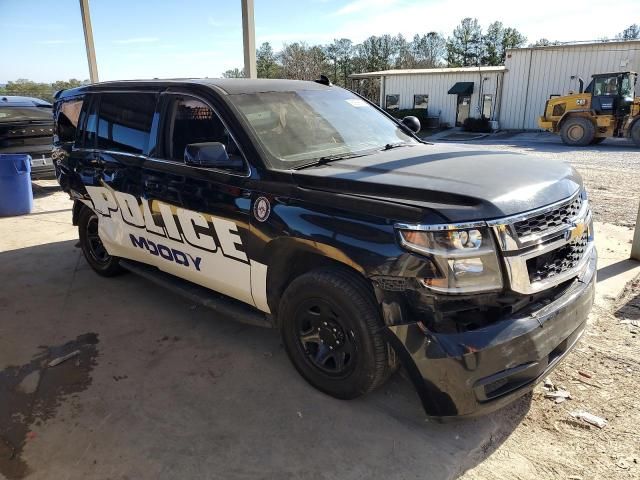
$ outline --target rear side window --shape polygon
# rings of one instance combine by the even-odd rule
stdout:
[[[156,102],[156,95],[151,93],[106,93],[100,95],[97,117],[92,118],[91,111],[87,119],[87,142],[91,133],[97,134],[97,148],[104,150],[119,151],[128,153],[141,154],[146,152],[149,144],[149,138]]]
[[[65,100],[59,105],[56,117],[56,132],[59,142],[73,142],[75,139],[83,103],[83,98],[77,98],[75,99]]]

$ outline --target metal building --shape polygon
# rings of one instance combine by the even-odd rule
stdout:
[[[392,70],[350,75],[353,80],[380,78],[379,99],[380,105],[388,109],[427,109],[430,117],[439,116],[441,124],[460,125],[468,117],[479,117],[482,113],[488,118],[493,119],[498,112],[496,108],[505,67],[475,67],[399,70]]]
[[[556,46],[509,49],[504,67],[481,67],[393,70],[355,74],[350,76],[357,91],[357,82],[379,80],[379,88],[375,91],[380,105],[386,108],[428,108],[428,116],[439,116],[440,124],[460,125],[466,116],[479,117],[483,115],[491,120],[497,120],[501,129],[526,130],[538,130],[537,119],[550,95],[559,95],[578,90],[578,78],[584,79],[586,87],[592,74],[620,71],[640,71],[640,40],[632,40],[560,45]]]
[[[578,78],[584,79],[586,87],[592,74],[622,71],[640,71],[640,40],[622,42],[604,42],[516,49],[508,50],[505,64],[508,74],[504,84],[502,113],[500,117],[500,127],[506,129],[537,129],[537,117],[542,114],[545,103],[550,95],[563,95],[571,90],[578,91]]]

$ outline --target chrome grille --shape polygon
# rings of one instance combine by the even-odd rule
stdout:
[[[576,267],[582,258],[588,246],[588,232],[584,232],[581,237],[555,250],[527,260],[527,266],[529,277],[531,283],[549,279],[563,273]]]
[[[572,219],[575,218],[582,208],[583,200],[582,196],[578,195],[574,200],[553,210],[534,216],[516,223],[514,225],[515,230],[519,238],[525,238],[534,235],[541,235],[548,231],[553,231],[567,224],[570,224]]]
[[[573,196],[565,200],[529,213],[490,221],[486,223],[493,228],[505,265],[511,289],[516,292],[527,294],[537,293],[580,275],[592,257],[594,247],[592,218],[585,192],[578,192]]]

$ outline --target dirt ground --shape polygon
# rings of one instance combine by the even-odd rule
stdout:
[[[596,305],[591,315],[589,328],[578,346],[549,377],[555,387],[569,391],[572,398],[556,405],[553,399],[545,398],[546,390],[542,384],[535,388],[531,404],[521,423],[492,455],[462,476],[464,480],[493,479],[497,480],[570,479],[576,480],[607,479],[640,479],[640,415],[638,393],[640,389],[640,365],[638,344],[640,332],[640,280],[636,280],[627,290],[623,298],[609,307]],[[602,429],[570,416],[577,410],[584,410],[607,420],[607,425]],[[520,414],[516,408],[507,414]]]

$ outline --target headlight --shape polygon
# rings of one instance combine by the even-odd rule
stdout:
[[[429,257],[439,270],[440,275],[433,278],[424,278],[420,280],[424,286],[438,292],[453,293],[469,293],[500,290],[503,284],[501,272],[492,235],[486,226],[475,226],[471,228],[457,228],[453,226],[441,226],[437,227],[423,226],[397,226],[401,244],[404,248]]]

